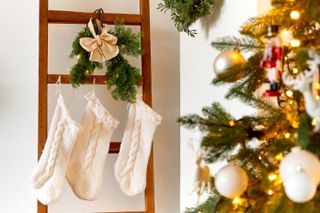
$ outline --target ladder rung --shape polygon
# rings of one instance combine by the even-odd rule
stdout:
[[[58,80],[59,76],[61,76],[61,83],[64,84],[70,84],[69,77],[69,75],[67,74],[48,74],[47,77],[47,83],[50,84],[55,84]],[[102,85],[106,84],[106,77],[102,75],[89,75],[91,76],[87,76],[85,83],[86,84],[93,84],[93,79],[95,79],[95,84],[102,84]]]
[[[95,16],[95,14],[93,13],[79,12],[67,11],[49,10],[48,13],[48,21],[49,23],[70,24],[87,24],[90,18]],[[122,19],[125,25],[141,25],[142,21],[142,16],[139,14],[123,14],[103,13],[105,14],[101,15],[100,21],[107,24],[114,24],[114,22],[118,17]]]
[[[47,83],[50,84],[55,84],[58,80],[58,79],[61,75],[61,83],[64,84],[70,84],[69,77],[69,75],[67,74],[48,74],[47,77]],[[95,79],[95,84],[100,85],[105,85],[107,80],[105,75],[88,75],[85,80],[84,84],[93,84],[93,80]],[[141,79],[140,86],[143,85],[143,79]]]
[[[121,142],[111,142],[109,146],[109,151],[110,155],[112,153],[119,153],[120,148],[121,144]]]
[[[127,211],[125,212],[97,212],[100,213],[146,213],[146,211]]]

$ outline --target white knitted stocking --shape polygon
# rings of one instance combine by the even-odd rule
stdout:
[[[85,98],[87,101],[87,106],[81,122],[84,129],[80,134],[75,145],[70,161],[66,177],[75,194],[81,199],[88,200],[93,200],[97,198],[102,184],[105,161],[109,149],[109,145],[113,131],[117,127],[118,123],[103,106],[98,99],[94,92],[90,92]]]
[[[157,127],[161,122],[162,119],[160,115],[155,112],[147,105],[142,101],[140,100],[136,103],[130,105],[128,119],[123,137],[119,154],[116,162],[114,171],[116,179],[124,193],[129,196],[134,196],[144,191],[146,184],[146,172],[152,144],[153,136]]]
[[[36,191],[37,197],[40,202],[46,205],[56,202],[61,196],[66,171],[72,150],[80,128],[79,124],[72,120],[66,108],[62,95],[59,95],[57,102],[46,143],[38,164],[35,169],[32,178],[33,187]]]

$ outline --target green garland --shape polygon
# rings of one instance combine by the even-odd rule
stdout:
[[[162,0],[164,1],[158,4],[158,9],[162,12],[166,12],[171,9],[171,19],[173,20],[176,27],[179,32],[185,32],[193,38],[197,32],[189,27],[194,23],[200,18],[205,17],[211,14],[215,4],[215,0]]]
[[[142,54],[141,41],[142,33],[135,33],[129,28],[125,28],[123,24],[119,21],[115,21],[115,28],[108,32],[118,38],[117,45],[119,48],[119,53],[116,57],[104,62],[107,68],[106,77],[108,79],[106,83],[107,88],[111,91],[113,98],[117,100],[121,100],[129,102],[135,102],[137,93],[137,87],[140,85],[142,77],[138,68],[132,66],[124,56],[124,55],[137,57]],[[88,27],[87,26],[79,32],[72,45],[72,51],[70,55],[70,59],[76,57],[78,60],[76,64],[70,69],[70,83],[76,88],[85,82],[87,76],[93,74],[95,70],[103,68],[103,63],[89,61],[90,53],[81,47],[79,40],[84,37],[93,37]]]

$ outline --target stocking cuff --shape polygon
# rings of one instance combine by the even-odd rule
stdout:
[[[67,123],[71,130],[72,135],[74,135],[78,133],[78,131],[82,129],[81,125],[77,122],[72,119],[68,110],[65,104],[64,99],[62,95],[61,94],[58,98],[57,102],[60,107],[61,111],[62,111],[62,115],[63,119],[65,119]]]
[[[151,118],[151,120],[156,126],[160,125],[161,121],[162,121],[162,117],[149,106],[142,101],[138,101],[138,104],[141,104],[143,107],[144,113]]]
[[[91,92],[85,96],[85,98],[88,102],[88,105],[89,107],[96,115],[98,122],[102,123],[104,126],[109,128],[116,129],[119,123],[119,121],[113,118],[111,115],[105,108],[101,103],[94,92]]]

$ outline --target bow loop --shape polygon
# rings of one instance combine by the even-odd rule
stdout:
[[[108,30],[106,26],[104,24],[100,35],[97,35],[94,29],[93,23],[91,18],[88,24],[88,27],[90,31],[93,36],[93,38],[87,37],[81,38],[80,41],[80,45],[87,51],[91,53],[90,55],[90,59],[91,61],[100,62],[100,63],[111,59],[117,56],[119,52],[119,49],[117,45],[117,38],[108,32]]]

